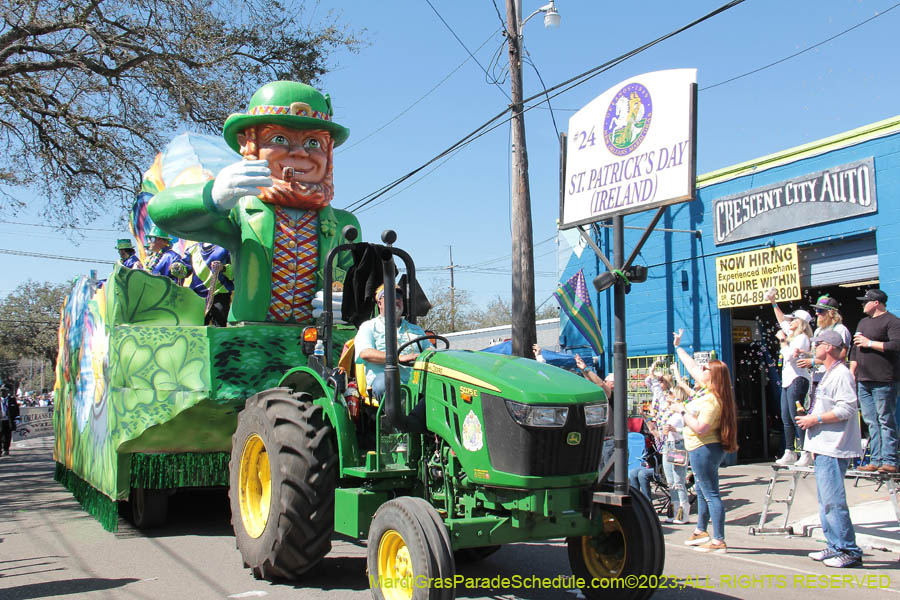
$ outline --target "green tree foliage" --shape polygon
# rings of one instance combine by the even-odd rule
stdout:
[[[330,57],[339,50],[358,51],[363,42],[339,22],[339,15],[317,10],[317,3],[292,0],[15,0],[0,0],[0,131],[6,151],[0,162],[0,184],[28,187],[45,200],[45,212],[58,224],[75,224],[108,210],[116,200],[129,205],[145,168],[178,128],[217,133],[230,113],[244,111],[251,95],[262,84],[279,78],[314,83],[331,67]]]
[[[71,284],[58,284],[28,280],[17,288],[0,302],[0,370],[0,375],[4,380],[16,378],[15,370],[17,361],[24,358],[49,361],[50,366],[55,365],[58,350],[57,331],[63,302],[71,290]]]

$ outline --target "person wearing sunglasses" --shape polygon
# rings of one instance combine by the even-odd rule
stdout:
[[[837,332],[841,337],[843,342],[841,361],[845,358],[852,343],[852,335],[847,327],[843,324],[843,320],[839,310],[840,305],[836,299],[824,294],[818,298],[813,307],[816,317],[816,328],[812,337],[819,336],[822,332],[831,330]],[[825,371],[824,365],[815,359],[814,352],[810,352],[798,357],[797,366],[812,370],[812,380],[809,393],[810,407],[814,404],[817,387]]]
[[[825,366],[826,372],[819,385],[818,396],[808,415],[796,416],[796,423],[805,433],[805,447],[815,454],[815,473],[820,521],[827,544],[825,549],[809,553],[808,557],[829,567],[842,568],[862,566],[862,551],[857,544],[846,497],[844,478],[851,460],[862,455],[860,428],[857,412],[857,394],[853,376],[843,361],[844,340],[835,330],[826,330],[814,337],[816,361]]]

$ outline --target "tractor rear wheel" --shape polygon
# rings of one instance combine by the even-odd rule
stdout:
[[[447,529],[434,508],[421,498],[401,497],[386,502],[376,512],[369,531],[367,555],[367,567],[370,585],[376,600],[452,600],[455,596],[453,585],[427,587],[420,584],[426,580],[439,583],[451,581],[455,573],[455,565]]]
[[[631,503],[626,506],[605,505],[598,511],[602,522],[602,532],[595,536],[572,537],[567,539],[570,564],[574,575],[585,579],[588,584],[581,590],[588,599],[608,598],[610,589],[615,589],[616,597],[631,600],[641,600],[650,596],[654,589],[601,587],[595,588],[589,583],[593,579],[625,578],[630,575],[659,575],[663,569],[664,553],[661,525],[648,500],[637,489],[631,488]]]
[[[232,440],[229,495],[236,543],[244,562],[258,579],[279,580],[295,579],[315,566],[330,551],[334,522],[334,497],[337,474],[337,460],[332,429],[325,420],[322,407],[313,404],[310,394],[296,394],[286,387],[262,391],[248,399],[238,418],[238,425]]]

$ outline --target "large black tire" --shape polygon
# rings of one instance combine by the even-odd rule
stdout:
[[[367,565],[373,597],[377,600],[451,600],[456,597],[452,584],[445,587],[426,587],[415,583],[431,580],[452,580],[455,573],[455,564],[447,530],[434,508],[421,498],[401,497],[386,502],[376,512],[369,530],[367,554]]]
[[[167,519],[169,491],[165,489],[131,488],[129,499],[129,504],[131,512],[131,520],[135,527],[142,530],[157,528],[165,524]]]
[[[651,596],[654,590],[611,586],[595,588],[590,583],[592,579],[624,578],[630,575],[660,575],[664,561],[664,542],[660,523],[649,502],[638,490],[630,488],[631,500],[629,505],[621,507],[611,505],[603,506],[599,513],[604,523],[603,534],[596,536],[570,537],[567,541],[570,564],[574,575],[585,580],[586,584],[582,591],[588,599],[608,598],[612,592],[618,600],[642,600]]]
[[[229,495],[236,543],[246,566],[250,568],[256,578],[272,580],[293,580],[310,570],[330,551],[334,524],[334,495],[338,465],[333,431],[324,418],[322,407],[313,404],[310,394],[296,394],[286,387],[262,391],[249,399],[238,417],[238,425],[232,440]]]

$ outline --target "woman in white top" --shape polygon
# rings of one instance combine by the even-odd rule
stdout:
[[[780,328],[776,335],[781,344],[782,376],[781,413],[783,425],[785,452],[775,463],[781,465],[812,466],[812,456],[807,452],[802,452],[803,443],[802,432],[795,422],[798,402],[803,407],[810,387],[811,379],[811,370],[797,364],[810,351],[813,334],[810,324],[813,318],[807,311],[799,309],[789,314],[784,314],[773,300],[773,289],[767,295],[772,302],[776,317],[779,321]],[[793,447],[801,450],[799,461]]]

